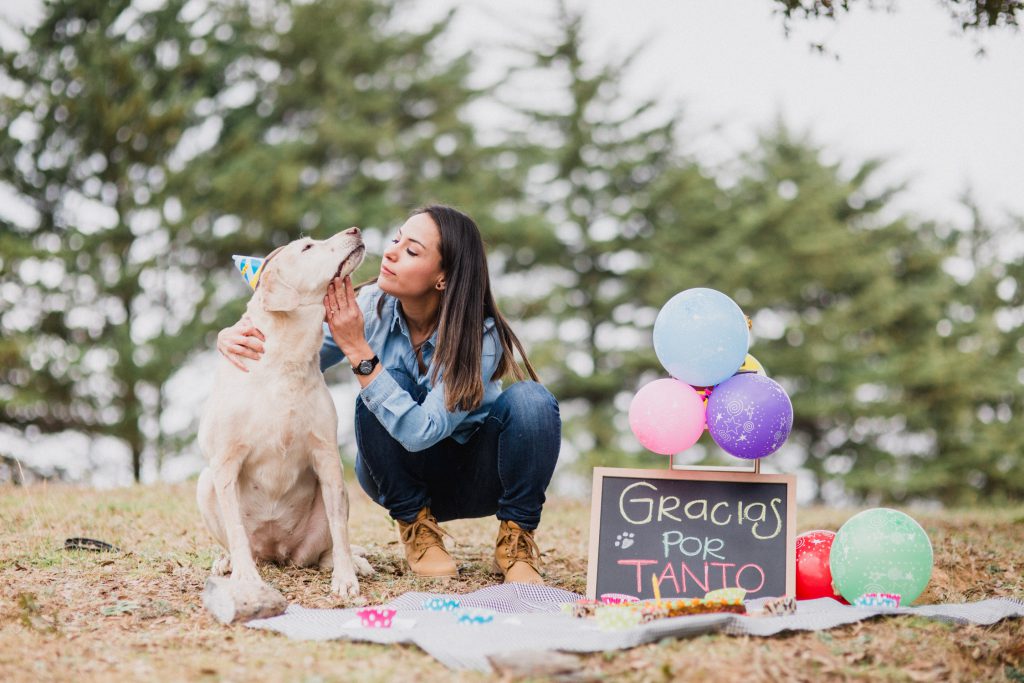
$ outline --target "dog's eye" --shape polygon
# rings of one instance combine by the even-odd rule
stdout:
[[[311,243],[309,243],[304,246],[302,250],[303,252],[309,249],[313,246]]]

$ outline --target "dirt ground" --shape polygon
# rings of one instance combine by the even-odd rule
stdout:
[[[298,642],[268,632],[216,623],[204,610],[199,598],[217,547],[198,517],[191,482],[100,491],[63,485],[0,488],[0,681],[75,681],[148,680],[171,681],[492,681],[496,676],[450,671],[415,647],[332,642]],[[719,635],[665,641],[633,649],[582,656],[572,680],[674,681],[679,680],[757,681],[880,680],[903,681],[1024,681],[1024,622],[1011,619],[989,627],[960,627],[917,618],[891,618],[868,621],[824,632],[792,634],[765,639]],[[966,601],[998,596],[1024,598],[1024,506],[996,509],[911,513],[929,533],[937,559],[932,580],[918,604]],[[396,534],[386,514],[352,485],[352,541],[366,547],[378,575],[362,581],[363,596],[376,604],[411,590],[469,592],[496,582],[488,567],[497,523],[493,520],[466,520],[445,525],[458,541],[454,554],[462,569],[461,577],[446,586],[407,575],[400,562]],[[589,504],[555,499],[548,504],[538,537],[549,584],[584,593]],[[307,607],[350,606],[328,594],[329,575],[314,570],[262,567],[261,574],[291,601]],[[839,527],[855,510],[799,509],[798,530]],[[119,554],[63,550],[64,539],[76,535],[105,540],[123,550]]]

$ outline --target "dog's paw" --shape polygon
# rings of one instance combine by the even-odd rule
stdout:
[[[333,572],[331,584],[331,592],[336,595],[343,597],[354,598],[359,595],[359,584],[355,575],[341,572]]]
[[[211,573],[216,576],[225,576],[231,573],[232,569],[230,555],[225,553],[213,561],[211,568]]]
[[[355,557],[365,557],[367,553],[366,549],[364,547],[357,545],[350,545],[351,554]]]
[[[256,566],[251,567],[237,567],[232,570],[230,577],[232,581],[248,583],[263,583]]]
[[[375,570],[363,556],[355,554],[355,550],[353,547],[353,554],[352,558],[354,567],[358,576],[371,576],[375,574]]]

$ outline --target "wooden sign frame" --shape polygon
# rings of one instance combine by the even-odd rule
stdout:
[[[758,466],[753,469],[724,468],[709,468],[697,470],[671,469],[649,469],[594,467],[593,481],[586,595],[590,599],[595,599],[597,580],[603,486],[603,479],[607,477],[622,477],[644,479],[707,482],[784,484],[786,489],[787,514],[785,518],[786,550],[786,595],[796,597],[795,543],[796,539],[796,476],[787,474],[761,474]]]

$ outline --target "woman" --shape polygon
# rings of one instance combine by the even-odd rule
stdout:
[[[421,577],[457,576],[457,566],[444,546],[439,521],[495,515],[500,520],[493,563],[506,582],[543,584],[539,571],[539,551],[533,538],[559,451],[561,426],[557,401],[541,384],[492,295],[480,230],[468,215],[446,206],[427,206],[413,212],[384,252],[379,277],[355,293],[349,278],[333,280],[325,298],[325,339],[320,355],[322,370],[348,358],[361,388],[355,409],[356,475],[363,489],[397,521],[410,570]],[[262,334],[244,319],[218,336],[218,350],[238,364],[232,356],[260,357]],[[526,380],[513,356],[517,348],[533,381]],[[503,391],[500,378],[509,375],[518,381]]]

